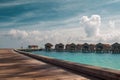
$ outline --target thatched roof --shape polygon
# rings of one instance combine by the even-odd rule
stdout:
[[[52,46],[50,47],[54,46],[50,43],[46,43],[45,46]]]
[[[113,47],[116,46],[120,46],[120,44],[116,42],[115,44],[114,42],[111,46]]]
[[[101,43],[99,43],[94,46],[98,47],[101,46],[101,47],[105,46]]]

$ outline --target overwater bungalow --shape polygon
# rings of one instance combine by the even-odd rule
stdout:
[[[90,44],[89,47],[89,52],[93,53],[94,51],[95,53],[95,44]]]
[[[47,51],[51,51],[53,46],[51,43],[46,43],[45,46],[45,50]]]
[[[81,52],[82,50],[82,44],[77,44],[76,47],[76,51]]]
[[[104,49],[104,44],[100,43],[99,43],[95,45],[95,49],[96,53],[102,53]]]
[[[109,44],[102,44],[104,45],[103,50],[104,53],[111,53],[111,45]]]
[[[120,44],[119,43],[115,43],[111,45],[111,49],[112,53],[120,53]]]
[[[76,44],[72,43],[70,45],[70,51],[76,51]]]
[[[38,45],[28,45],[28,49],[38,49]]]
[[[66,44],[65,49],[67,51],[69,51],[70,48],[70,44]]]
[[[55,45],[55,50],[58,51],[64,51],[64,44],[60,43]]]
[[[89,44],[88,43],[84,43],[82,46],[82,52],[85,53],[89,52]]]
[[[71,52],[76,51],[76,44],[72,43],[71,44],[67,44],[66,47],[66,51],[70,51]]]

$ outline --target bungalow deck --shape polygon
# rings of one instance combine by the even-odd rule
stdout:
[[[0,49],[0,80],[100,80],[92,77],[81,74],[76,74],[69,71],[53,65],[45,63],[46,62],[39,61],[35,59],[29,57],[18,53],[13,51],[12,49]]]

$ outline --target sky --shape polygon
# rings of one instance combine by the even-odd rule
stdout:
[[[120,42],[120,15],[120,0],[0,0],[0,48],[18,48],[22,47],[26,48],[29,45],[39,45],[40,47],[44,47],[44,44],[49,42],[50,43],[54,44],[61,43],[67,44],[72,43],[80,44],[85,43],[93,44],[98,43],[109,43],[111,44],[116,42]]]

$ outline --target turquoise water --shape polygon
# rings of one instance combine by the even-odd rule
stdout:
[[[104,53],[77,53],[63,52],[53,52],[39,51],[34,51],[36,52],[32,52],[32,53],[40,55],[42,55],[55,58],[69,61],[80,63],[87,64],[91,65],[104,67],[109,68],[120,70],[120,54],[116,54]]]

